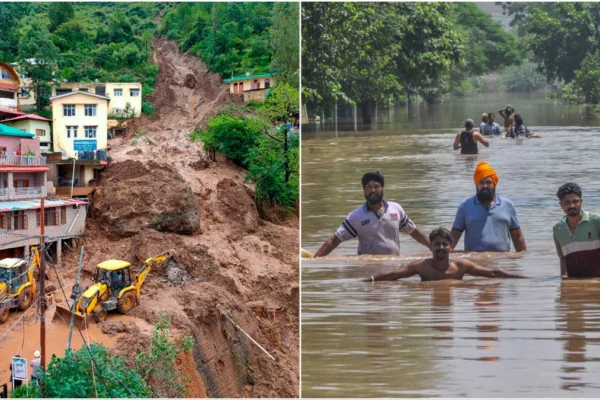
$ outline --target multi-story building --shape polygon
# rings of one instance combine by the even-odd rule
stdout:
[[[233,77],[229,79],[225,79],[224,82],[230,83],[230,93],[235,94],[243,94],[244,98],[244,101],[254,100],[255,101],[263,101],[268,89],[275,86],[275,81],[273,77],[277,73],[269,73],[254,75],[246,74],[245,76]]]
[[[49,158],[49,165],[50,169],[49,178],[55,185],[57,195],[70,195],[73,187],[73,196],[84,197],[88,195],[93,191],[101,170],[107,165],[106,156],[107,142],[108,138],[107,133],[108,126],[107,122],[109,97],[88,92],[76,91],[54,96],[50,100],[53,111],[53,148],[55,152],[62,152],[63,156]]]
[[[53,89],[53,96],[58,96],[78,91],[90,93],[109,97],[108,114],[111,117],[140,117],[142,108],[142,83],[84,83],[70,82],[68,83],[62,83]]]
[[[47,197],[47,175],[49,170],[45,157],[40,155],[39,138],[32,134],[0,123],[0,258],[19,257],[29,254],[29,247],[39,244],[41,217],[41,199]],[[66,200],[53,199],[46,201],[44,213],[47,236],[55,238],[50,246],[50,250],[56,255],[59,261],[62,250],[62,241],[75,237],[84,231],[88,202],[70,199]]]
[[[0,110],[15,111],[20,111],[19,97],[18,94],[19,93],[21,84],[19,76],[11,66],[3,62],[0,62]]]
[[[40,147],[42,152],[46,151],[52,146],[51,125],[52,120],[33,114],[25,114],[0,121],[4,124],[21,130],[27,132],[35,133],[35,135],[40,141]]]

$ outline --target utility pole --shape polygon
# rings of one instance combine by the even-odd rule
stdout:
[[[41,358],[40,363],[43,372],[45,369],[46,335],[45,334],[45,313],[46,309],[45,288],[45,276],[46,272],[45,269],[46,265],[45,260],[45,209],[44,197],[40,201],[40,225],[41,229],[40,244],[40,254],[41,252],[40,261],[40,273],[39,277],[40,281],[39,283],[40,289],[40,331],[41,353]],[[44,387],[42,382],[41,391],[42,397],[44,397]]]
[[[80,256],[78,269],[76,283],[73,287],[71,297],[72,301],[71,313],[71,317],[68,336],[67,349],[70,349],[72,334],[73,326],[74,322],[75,308],[77,300],[81,294],[80,279],[80,273],[82,268],[84,253],[84,249],[83,245],[80,252]]]

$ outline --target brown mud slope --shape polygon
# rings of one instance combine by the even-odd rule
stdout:
[[[160,68],[152,103],[157,110],[154,120],[145,116],[129,124],[127,137],[110,140],[112,163],[106,172],[94,201],[93,218],[88,219],[88,230],[111,229],[110,233],[84,236],[81,244],[85,245],[85,279],[87,284],[96,263],[109,258],[125,259],[139,266],[144,259],[165,251],[172,254],[170,261],[151,271],[142,290],[142,302],[127,317],[111,313],[104,324],[126,321],[125,325],[112,325],[104,330],[117,338],[116,349],[132,358],[139,347],[149,344],[149,324],[155,323],[160,312],[171,316],[173,335],[190,334],[197,342],[192,353],[180,357],[181,369],[189,378],[187,385],[191,396],[230,397],[298,397],[299,373],[298,219],[295,215],[278,225],[260,219],[253,197],[253,188],[243,182],[244,171],[226,160],[208,161],[201,144],[192,142],[187,135],[192,131],[204,127],[208,118],[216,114],[223,105],[235,102],[219,76],[210,73],[199,59],[179,52],[175,43],[158,37],[154,43],[154,60]],[[78,252],[71,252],[64,257],[64,278],[68,285],[75,276]],[[270,359],[221,313],[226,313],[277,360]]]

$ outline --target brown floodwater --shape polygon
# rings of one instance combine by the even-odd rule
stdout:
[[[350,211],[364,202],[360,180],[364,172],[380,168],[386,179],[385,199],[399,202],[421,230],[427,233],[439,225],[450,229],[459,202],[474,195],[473,170],[479,161],[488,161],[496,170],[500,179],[496,194],[510,198],[515,204],[528,249],[527,253],[455,253],[453,257],[466,257],[478,263],[529,276],[528,280],[500,280],[466,277],[464,281],[420,282],[418,278],[373,284],[360,282],[360,278],[391,270],[401,264],[429,255],[427,249],[402,234],[400,257],[355,257],[357,241],[343,242],[328,258],[302,260],[302,397],[438,397],[598,397],[600,387],[600,280],[561,281],[551,228],[563,215],[555,195],[558,186],[572,180],[583,186],[584,209],[600,213],[600,162],[596,148],[600,147],[599,117],[578,106],[565,107],[542,99],[481,99],[436,107],[433,121],[422,108],[420,118],[395,109],[393,118],[359,132],[303,131],[302,156],[302,247],[313,253],[337,228]],[[464,117],[476,118],[476,110],[499,109],[508,102],[524,112],[527,125],[544,138],[521,141],[495,138],[478,156],[461,156],[451,147]],[[456,249],[463,249],[462,238]]]

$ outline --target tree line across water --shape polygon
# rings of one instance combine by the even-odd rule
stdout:
[[[496,72],[501,73],[500,81],[505,91],[530,91],[552,85],[559,88],[564,99],[598,103],[600,91],[600,3],[531,2],[503,4],[504,13],[512,17],[510,32],[472,3],[302,3],[302,71],[304,100],[311,108],[330,108],[336,102],[356,104],[362,108],[362,117],[368,120],[374,102],[384,107],[398,100],[403,101],[418,96],[431,105],[447,94],[461,95],[476,90],[484,75]]]

